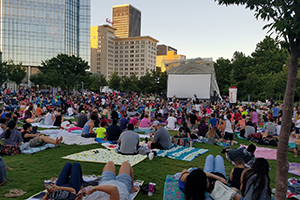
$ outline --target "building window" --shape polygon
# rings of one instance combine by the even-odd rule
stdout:
[[[137,62],[139,62],[139,59],[134,60]]]
[[[136,72],[134,73],[137,75],[140,73]]]
[[[141,75],[144,75],[144,72],[141,72]]]
[[[134,59],[130,59],[130,62],[134,62]]]
[[[131,54],[130,57],[134,57],[134,54]]]
[[[125,75],[128,75],[128,72],[125,72]]]
[[[129,55],[125,55],[125,58],[129,57],[127,56]]]
[[[128,59],[125,59],[125,62],[128,62]]]
[[[131,72],[134,68],[130,68]]]
[[[125,49],[128,49],[129,47],[130,46],[125,46]]]
[[[141,43],[144,44],[145,44],[145,40],[142,40]]]
[[[128,44],[130,42],[126,41],[125,44]]]
[[[123,71],[123,68],[119,68],[120,71]]]
[[[136,41],[136,44],[139,44],[139,41]]]
[[[141,66],[144,66],[144,63],[141,63]]]
[[[130,66],[134,66],[134,63],[130,63]]]
[[[120,49],[123,49],[123,46],[120,46]]]
[[[136,66],[135,70],[139,70],[138,66],[137,68]]]
[[[136,45],[136,48],[139,48],[139,45]]]
[[[141,57],[144,57],[144,54],[141,54]]]
[[[144,70],[144,67],[141,67],[141,70]]]
[[[141,48],[145,48],[145,45],[141,45]]]
[[[123,75],[123,72],[119,72],[119,75]]]
[[[129,68],[125,68],[125,71],[129,70],[127,69]]]
[[[140,63],[135,63],[135,66],[138,66],[139,64]]]
[[[118,45],[118,42],[115,42],[115,45]]]
[[[134,44],[134,41],[131,41],[130,44]]]
[[[130,46],[131,49],[135,47],[134,46]]]
[[[120,58],[123,58],[123,55],[120,55]]]
[[[139,50],[134,51],[137,53],[139,53]]]
[[[118,66],[118,64],[115,64],[115,66]]]
[[[125,53],[128,53],[128,50],[125,50]]]
[[[118,52],[119,51],[115,51],[116,55]]]
[[[118,59],[115,59],[115,62],[118,62]]]
[[[128,63],[125,63],[125,66],[128,66]],[[126,68],[125,67],[125,69],[126,69]]]

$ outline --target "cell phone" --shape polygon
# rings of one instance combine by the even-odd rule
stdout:
[[[43,187],[48,190],[52,190],[53,188],[54,187],[50,184],[47,184]]]

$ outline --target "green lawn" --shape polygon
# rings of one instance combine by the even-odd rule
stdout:
[[[15,169],[13,170],[8,170],[7,181],[3,186],[0,186],[0,199],[9,199],[4,197],[4,194],[9,192],[9,189],[20,188],[27,192],[24,196],[14,199],[23,199],[27,198],[43,189],[43,181],[58,176],[65,163],[74,161],[62,159],[61,157],[74,153],[95,148],[103,147],[99,144],[97,144],[82,146],[68,146],[63,144],[58,147],[40,152],[32,155],[27,155],[21,154],[17,156],[3,156],[7,166]],[[150,161],[148,158],[142,162],[133,167],[136,181],[138,179],[143,180],[147,183],[155,181],[157,189],[152,197],[145,196],[140,192],[136,199],[162,199],[163,195],[164,182],[167,174],[175,174],[185,168],[196,167],[203,168],[204,166],[206,156],[210,154],[216,155],[220,154],[222,147],[203,144],[194,144],[194,146],[198,148],[206,148],[210,150],[208,153],[200,156],[193,161],[189,162],[157,157]],[[80,162],[84,174],[93,174],[100,175],[104,164]],[[269,160],[269,163],[272,169],[270,170],[271,184],[271,188],[275,188],[276,166],[276,161]],[[221,155],[225,160],[225,165],[227,177],[234,166],[226,160],[225,155],[221,153]],[[289,162],[297,162],[298,158],[294,158],[293,154],[289,152],[288,157]],[[247,145],[250,144],[248,141],[235,139],[237,141]],[[169,132],[173,135],[177,133],[174,130]],[[235,147],[235,148],[239,147],[239,143],[233,147]]]

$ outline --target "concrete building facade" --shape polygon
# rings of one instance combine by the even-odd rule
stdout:
[[[168,51],[173,51],[176,56],[177,54],[177,49],[173,48],[173,47],[162,44],[161,45],[157,45],[157,55],[167,55],[168,53]]]

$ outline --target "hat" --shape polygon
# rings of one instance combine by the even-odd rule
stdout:
[[[83,114],[86,112],[83,110],[80,112]]]
[[[158,121],[154,121],[153,123],[153,127],[154,126],[160,125],[160,122]]]

